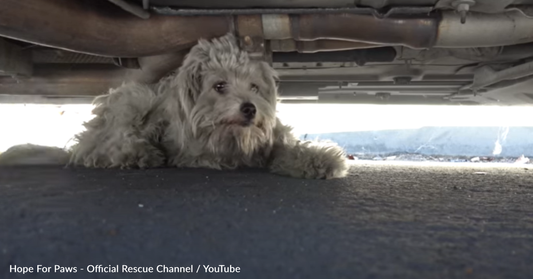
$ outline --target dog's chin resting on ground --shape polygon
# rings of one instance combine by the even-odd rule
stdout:
[[[77,144],[71,147],[69,164],[100,168],[150,168],[167,166],[224,169],[234,169],[240,167],[265,167],[278,174],[302,178],[330,179],[346,176],[348,166],[343,149],[331,142],[301,141],[292,135],[290,128],[282,124],[276,116],[277,91],[275,83],[276,73],[267,63],[251,60],[246,52],[239,49],[235,39],[231,34],[211,41],[201,40],[189,53],[177,73],[164,78],[155,85],[129,83],[111,90],[109,94],[97,97],[94,102],[93,119],[85,123],[86,130],[76,136]],[[29,145],[16,147],[0,158],[0,165],[23,164],[26,157],[30,163],[31,149],[43,156],[43,150]],[[62,156],[55,154],[55,162]]]

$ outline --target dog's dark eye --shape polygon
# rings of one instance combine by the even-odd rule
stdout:
[[[227,85],[226,82],[219,82],[217,83],[213,86],[214,90],[221,94],[225,92],[226,86]]]
[[[256,93],[260,92],[259,91],[259,87],[255,84],[251,84],[251,90]]]

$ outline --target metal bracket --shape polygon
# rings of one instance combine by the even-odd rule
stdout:
[[[473,83],[464,86],[459,90],[470,90],[478,92],[486,87],[496,84],[503,81],[515,80],[506,86],[508,86],[523,81],[522,79],[528,79],[533,78],[533,62],[528,62],[523,64],[522,64],[502,70],[498,71],[494,70],[488,66],[484,66],[475,70],[474,75],[474,79]]]
[[[249,53],[250,58],[254,60],[262,60],[272,64],[272,53],[264,38],[263,32],[262,19],[261,15],[240,15],[235,17],[235,30],[241,49],[242,49]]]
[[[149,11],[147,11],[148,7],[147,5],[149,4],[148,1],[143,1],[143,7],[140,7],[136,5],[130,3],[123,0],[107,0],[110,2],[118,6],[124,10],[134,15],[143,19],[149,19],[150,15]]]

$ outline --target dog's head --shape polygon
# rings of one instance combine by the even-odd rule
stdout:
[[[272,142],[272,131],[276,123],[276,111],[277,91],[275,82],[276,72],[265,62],[249,60],[249,54],[240,49],[234,35],[228,35],[210,41],[202,40],[192,49],[185,59],[176,80],[183,109],[192,127],[193,134],[199,138],[207,138],[212,144],[212,149],[238,149],[247,153],[253,152],[261,144]]]

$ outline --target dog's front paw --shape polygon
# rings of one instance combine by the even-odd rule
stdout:
[[[287,175],[299,178],[316,179],[328,179],[344,177],[348,173],[349,166],[343,149],[335,144],[327,142],[313,142],[309,141],[299,143],[292,147],[279,150],[275,150],[275,155],[270,167],[273,172],[278,174]]]

